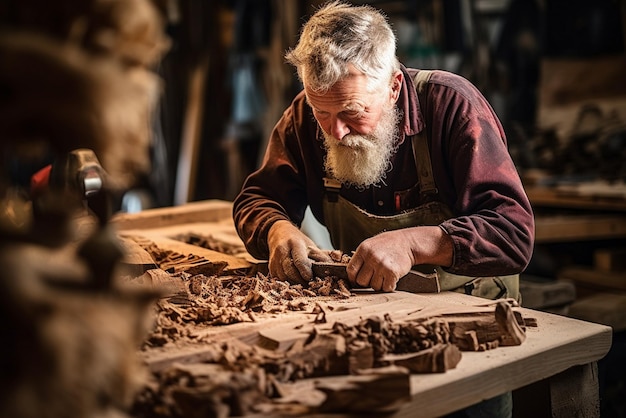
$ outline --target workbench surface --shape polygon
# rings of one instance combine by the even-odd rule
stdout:
[[[588,417],[599,416],[599,402],[597,361],[605,356],[611,347],[612,331],[610,327],[543,312],[517,307],[524,317],[536,319],[536,327],[526,327],[526,339],[521,345],[501,347],[481,352],[463,352],[457,367],[443,373],[415,374],[410,377],[410,400],[402,405],[389,416],[398,417],[436,417],[458,410],[488,398],[531,385],[548,390],[549,410],[546,416],[561,417],[583,416]],[[275,342],[284,339],[285,345],[299,338],[314,327],[321,329],[339,321],[350,325],[370,316],[389,314],[394,321],[413,318],[435,316],[443,312],[467,312],[491,301],[448,291],[437,294],[412,294],[404,292],[380,293],[369,291],[356,291],[354,295],[346,299],[319,300],[328,307],[325,324],[314,324],[314,313],[305,311],[290,311],[259,317],[255,321],[234,323],[230,325],[205,327],[198,331],[202,336],[201,341],[223,341],[237,339],[252,345],[266,338]],[[207,234],[207,223],[216,222],[218,233],[229,235],[230,202],[210,201],[190,205],[186,208],[159,209],[138,214],[118,217],[117,222],[121,234],[133,233],[154,238],[162,234],[157,231],[168,231],[165,235],[170,236],[174,225],[180,225],[179,231],[196,230],[199,224]],[[202,356],[207,344],[200,343],[181,347],[153,349],[143,354],[148,365],[154,370],[162,369],[176,362]],[[345,376],[319,378],[331,381]]]
[[[607,353],[611,345],[612,331],[609,327],[533,310],[518,308],[525,317],[537,319],[537,326],[526,329],[527,338],[520,346],[502,347],[482,352],[464,352],[457,367],[442,373],[411,375],[411,400],[388,417],[435,417],[452,412],[488,398],[544,380],[549,378],[552,415],[556,417],[586,416],[599,416],[598,384],[595,363]],[[328,303],[327,325],[328,329],[336,321],[348,323],[374,315],[390,314],[394,320],[418,316],[436,315],[443,310],[450,313],[457,305],[463,313],[473,306],[485,304],[486,300],[451,292],[444,292],[437,294],[410,294],[405,292],[383,293],[364,292],[347,299]],[[249,343],[259,336],[290,340],[297,338],[297,333],[307,333],[313,326],[313,314],[304,312],[286,312],[271,318],[260,319],[256,322],[248,322],[210,328],[204,331],[209,339],[217,341],[237,338]],[[202,355],[202,344],[182,350],[152,352],[148,361],[153,368],[159,369],[182,359]],[[344,376],[321,378],[330,381]],[[581,415],[576,415],[574,411],[586,411]],[[316,324],[319,330],[325,328]]]

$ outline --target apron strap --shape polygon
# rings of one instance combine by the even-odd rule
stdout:
[[[418,175],[420,187],[421,196],[432,196],[438,194],[438,190],[435,184],[426,133],[426,125],[422,130],[412,137],[412,147]],[[414,76],[414,83],[419,99],[424,93],[425,88],[433,72],[429,70],[421,70]],[[424,100],[420,101],[421,106]]]
[[[414,78],[414,82],[418,95],[423,93],[425,87],[428,82],[429,81],[432,74],[432,70],[419,70],[415,76]]]
[[[337,202],[340,190],[341,190],[341,182],[333,178],[329,177],[324,177],[323,179],[327,197],[329,202]]]
[[[438,190],[436,187],[434,180],[432,167],[425,129],[412,137],[412,147],[418,175],[420,188],[420,193],[424,196],[433,196],[438,194]]]

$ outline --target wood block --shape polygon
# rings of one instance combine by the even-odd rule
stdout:
[[[600,400],[598,388],[598,376],[597,363],[591,363],[569,368],[561,374],[550,379],[551,417],[600,417]]]

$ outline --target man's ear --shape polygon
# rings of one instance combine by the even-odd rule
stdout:
[[[398,100],[403,80],[403,73],[399,70],[392,75],[391,84],[391,99],[394,104],[397,100]]]

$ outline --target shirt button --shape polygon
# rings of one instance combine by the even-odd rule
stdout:
[[[377,203],[379,206],[383,206],[384,204],[385,203],[381,200],[380,199]]]

